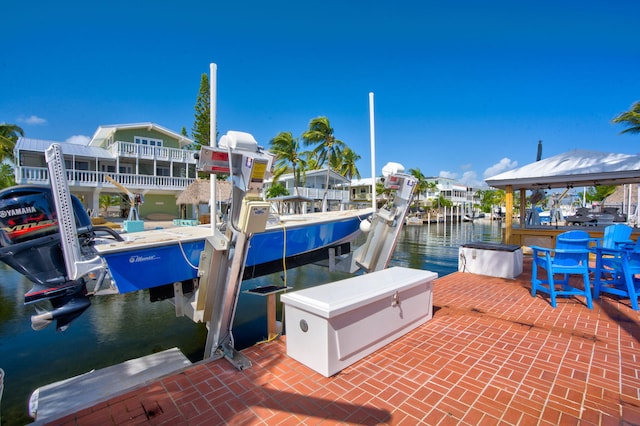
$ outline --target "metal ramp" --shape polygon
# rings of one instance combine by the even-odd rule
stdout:
[[[93,370],[83,374],[43,386],[35,390],[30,397],[29,406],[30,415],[36,420],[36,424],[44,424],[48,421],[54,420],[66,415],[94,405],[147,383],[154,381],[190,366],[191,362],[182,354],[178,348],[173,348],[161,352],[139,358],[126,361],[122,363],[101,369]]]

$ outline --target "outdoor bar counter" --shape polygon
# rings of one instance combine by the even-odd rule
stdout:
[[[510,237],[505,233],[503,238],[507,244],[513,244],[521,246],[532,246],[532,245],[549,248],[555,247],[555,240],[557,235],[564,232],[575,230],[582,230],[588,232],[591,238],[602,238],[604,230],[607,225],[581,226],[539,225],[522,228],[515,224],[511,229]],[[640,236],[640,228],[633,228],[631,239],[637,241]]]

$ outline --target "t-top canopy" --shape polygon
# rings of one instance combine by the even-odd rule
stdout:
[[[486,183],[492,187],[504,189],[510,184],[514,190],[525,189],[595,186],[602,185],[619,185],[627,183],[640,183],[640,155],[608,153],[594,151],[574,150],[532,163],[516,169],[485,179]]]

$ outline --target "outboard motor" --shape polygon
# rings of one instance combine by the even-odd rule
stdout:
[[[64,331],[70,323],[91,305],[86,291],[85,278],[81,277],[76,280],[68,280],[58,227],[55,205],[51,188],[46,186],[16,186],[0,191],[0,260],[28,278],[35,286],[25,294],[25,305],[45,300],[51,301],[54,310],[46,311],[36,307],[38,315],[32,316],[32,327],[36,330],[43,328],[53,321],[57,319],[57,331]],[[83,252],[92,253],[91,245],[94,235],[91,220],[77,197],[72,196],[72,204],[79,241]]]

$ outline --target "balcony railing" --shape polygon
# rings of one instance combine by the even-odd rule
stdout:
[[[67,181],[70,186],[91,188],[102,187],[116,187],[105,179],[106,174],[125,187],[131,190],[159,189],[164,190],[183,190],[196,179],[192,178],[176,177],[146,175],[120,174],[92,171],[66,170]],[[49,172],[47,168],[31,167],[16,167],[17,184],[49,184]]]
[[[194,156],[198,152],[189,150],[172,148],[143,145],[128,142],[118,141],[111,146],[110,150],[112,154],[119,157],[134,158],[187,163],[195,165],[197,161]]]
[[[297,187],[297,193],[295,189],[291,190],[290,189],[291,195],[299,195],[305,197],[314,199],[319,200],[323,199],[325,190],[324,189]],[[350,202],[350,192],[347,190],[339,190],[329,189],[327,196],[328,200],[337,200],[341,202]]]

